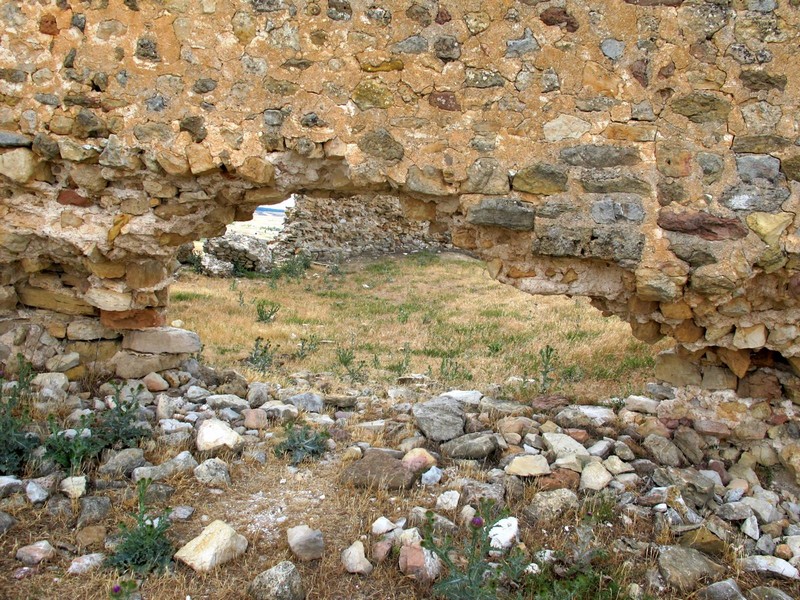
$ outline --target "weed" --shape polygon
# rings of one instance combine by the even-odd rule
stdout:
[[[90,415],[82,415],[77,428],[72,430],[59,430],[53,415],[48,416],[48,426],[50,434],[45,441],[45,457],[53,461],[74,475],[80,472],[86,461],[93,459],[99,455],[105,446],[104,441],[91,430],[94,425],[94,414]]]
[[[257,322],[266,323],[272,322],[277,314],[281,307],[280,304],[270,300],[260,299],[256,302]]]
[[[275,447],[274,452],[276,456],[291,455],[290,461],[292,465],[296,465],[307,459],[321,456],[327,450],[326,441],[330,436],[327,430],[319,431],[312,430],[308,425],[297,428],[293,422],[287,424],[284,429],[287,437]]]
[[[150,437],[152,431],[143,425],[139,419],[140,404],[137,397],[145,388],[140,384],[129,399],[122,398],[123,387],[117,383],[114,387],[114,399],[112,407],[102,414],[100,421],[93,432],[103,443],[105,447],[122,448],[135,447],[141,439]]]
[[[490,342],[487,347],[490,356],[494,356],[500,354],[503,348],[502,342]]]
[[[30,384],[34,375],[30,364],[21,355],[17,354],[18,378],[15,385],[10,385],[7,397],[4,391],[6,381],[0,377],[0,474],[7,475],[19,475],[31,452],[39,443],[37,437],[26,432],[25,428],[29,422],[27,407],[24,403],[30,393]]]
[[[132,571],[138,574],[146,574],[152,571],[160,572],[166,569],[169,564],[174,551],[171,541],[167,538],[166,533],[170,526],[169,510],[164,511],[157,517],[149,516],[145,499],[147,491],[152,481],[148,479],[142,479],[137,483],[138,509],[137,514],[131,515],[137,523],[131,529],[124,524],[119,524],[121,540],[113,555],[106,560],[105,565],[115,569],[120,572]]]
[[[582,368],[578,365],[570,365],[563,368],[560,373],[560,377],[563,381],[572,382],[580,382],[584,376],[584,372]]]
[[[336,347],[336,355],[338,364],[344,368],[350,378],[354,382],[363,382],[366,378],[366,363],[363,361],[356,361],[356,356],[354,346],[352,343],[351,346],[346,348],[340,347]]]
[[[548,392],[554,382],[552,375],[555,370],[555,360],[556,362],[555,350],[552,346],[548,345],[539,350],[539,392],[543,394]]]
[[[398,323],[404,324],[408,322],[411,312],[404,306],[400,306],[398,309]]]
[[[311,334],[309,337],[301,337],[298,348],[294,355],[298,359],[304,359],[318,350],[319,346],[319,337],[315,334]]]
[[[449,356],[442,357],[439,369],[439,377],[443,382],[471,381],[473,377],[471,373],[467,368]]]
[[[291,280],[301,278],[305,272],[311,265],[311,257],[306,254],[301,254],[285,261],[279,265],[274,266],[268,273],[267,277],[275,282],[284,277]]]
[[[405,374],[408,370],[410,365],[411,353],[410,347],[407,342],[403,347],[402,351],[403,355],[402,359],[399,362],[387,364],[386,369],[398,375],[399,376]]]
[[[438,254],[434,252],[427,250],[423,250],[412,254],[411,257],[417,266],[423,267],[432,265],[439,261],[440,259]]]
[[[519,585],[520,580],[526,577],[525,570],[528,564],[521,551],[512,551],[508,556],[499,558],[489,556],[492,550],[489,532],[501,519],[508,515],[504,512],[495,510],[492,502],[481,502],[479,516],[474,517],[470,524],[471,535],[464,542],[461,549],[456,548],[451,537],[446,535],[440,543],[433,538],[433,512],[427,512],[428,521],[423,527],[423,547],[434,553],[442,562],[447,570],[447,574],[433,586],[432,590],[436,596],[450,600],[490,600],[514,597],[510,588]]]
[[[274,351],[269,340],[264,343],[263,338],[259,337],[254,341],[254,346],[249,355],[243,361],[262,374],[266,373],[271,367],[274,361]]]
[[[238,287],[239,281],[237,278],[233,278],[229,286],[229,290],[232,291],[236,291]]]
[[[613,494],[601,492],[588,497],[584,501],[582,505],[584,520],[592,523],[607,523],[612,522],[616,519],[617,511],[616,501]]]
[[[238,296],[238,304],[241,308],[245,306],[245,300],[244,293],[243,291],[239,291]]]

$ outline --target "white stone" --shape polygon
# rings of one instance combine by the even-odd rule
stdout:
[[[393,530],[397,527],[392,521],[385,517],[381,516],[373,522],[371,527],[371,531],[373,535],[381,535]]]
[[[449,511],[456,510],[460,499],[460,493],[455,490],[449,490],[444,492],[437,498],[435,506],[436,510]]]
[[[602,463],[602,464],[611,474],[616,475],[633,472],[635,469],[630,464],[626,463],[616,456],[611,456]]]
[[[235,450],[240,448],[243,443],[242,437],[237,433],[226,423],[217,419],[208,419],[203,421],[197,431],[196,446],[199,451],[214,451],[226,447]]]
[[[602,490],[610,483],[613,478],[612,476],[601,463],[591,463],[585,466],[581,474],[580,487],[581,491],[585,489],[596,491]]]
[[[371,573],[373,569],[373,565],[366,559],[364,546],[361,541],[356,541],[341,553],[341,561],[347,572],[356,574],[367,575]]]
[[[505,550],[511,547],[518,538],[519,534],[519,529],[518,520],[514,517],[507,517],[498,521],[490,530],[488,535],[491,547],[500,550]]]
[[[777,576],[789,579],[800,579],[800,574],[797,569],[788,562],[775,556],[761,555],[755,555],[742,558],[737,561],[739,568],[745,571],[749,571],[759,573],[764,575]]]
[[[169,384],[162,376],[154,372],[152,372],[144,376],[143,380],[142,380],[146,388],[151,392],[160,392],[169,389]]]
[[[69,387],[69,382],[68,378],[64,373],[58,372],[52,372],[48,373],[41,373],[35,376],[31,383],[31,384],[34,389],[58,389],[63,391],[67,391]]]
[[[56,552],[52,545],[46,540],[42,540],[26,546],[19,548],[16,553],[16,558],[28,566],[34,566],[45,560],[49,559],[55,556]]]
[[[39,484],[33,481],[29,481],[25,488],[26,495],[31,503],[38,503],[46,501],[49,497],[49,492]]]
[[[551,473],[550,467],[545,457],[541,455],[518,455],[511,460],[504,470],[507,474],[525,477],[529,477],[546,475]]]
[[[660,403],[659,401],[643,396],[631,395],[625,399],[625,407],[627,410],[649,414],[657,414],[657,410]]]
[[[62,480],[59,486],[60,490],[71,499],[76,499],[85,495],[87,488],[87,478],[84,476],[76,476],[74,477],[68,477]]]
[[[584,446],[569,436],[561,433],[549,432],[542,435],[549,450],[555,453],[557,458],[561,458],[569,456],[589,456],[589,453]]]
[[[33,177],[37,163],[36,157],[33,152],[25,148],[18,148],[0,155],[0,173],[15,182],[23,184],[28,182]]]
[[[544,124],[543,131],[546,141],[553,142],[569,139],[577,139],[590,130],[591,126],[588,122],[573,116],[563,114],[558,117]]]
[[[202,346],[199,336],[194,332],[173,327],[157,327],[126,332],[122,345],[123,349],[133,350],[137,352],[157,354],[192,354],[200,351]]]
[[[220,520],[216,520],[206,527],[201,534],[187,543],[175,554],[174,558],[184,563],[197,572],[207,572],[224,563],[237,558],[243,555],[248,545],[246,538],[238,533],[228,524]]]
[[[98,568],[101,566],[105,558],[105,554],[101,553],[94,553],[74,558],[67,570],[68,574],[75,575],[83,574]]]
[[[742,524],[740,528],[741,532],[752,539],[758,540],[760,536],[760,530],[758,524],[757,518],[752,514],[751,516],[745,519]]]

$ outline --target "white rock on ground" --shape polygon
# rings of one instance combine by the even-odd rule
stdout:
[[[70,575],[78,575],[83,574],[98,568],[101,566],[105,558],[105,554],[101,553],[94,553],[74,558],[67,571]]]
[[[492,548],[500,550],[505,550],[511,547],[517,539],[519,534],[519,529],[518,520],[514,517],[507,517],[498,521],[490,530],[488,536],[490,540],[490,544]]]
[[[460,493],[455,490],[444,491],[437,499],[435,506],[436,510],[449,511],[455,510],[458,506],[460,498]]]
[[[390,531],[394,530],[396,527],[395,523],[383,516],[381,516],[373,522],[371,529],[372,535],[381,535]]]
[[[299,559],[303,561],[310,561],[322,558],[324,551],[324,544],[323,535],[320,530],[313,530],[305,524],[287,529],[287,537],[289,546],[294,555]]]
[[[603,465],[595,462],[585,466],[581,474],[580,485],[581,490],[586,489],[596,491],[604,489],[611,481],[613,477]]]
[[[788,579],[800,580],[800,573],[797,568],[793,566],[787,561],[774,556],[764,555],[755,555],[743,558],[738,561],[738,567],[745,571],[755,572],[767,576],[776,576]]]
[[[243,438],[237,433],[226,423],[217,419],[206,419],[197,430],[196,446],[199,451],[214,451],[226,447],[235,450],[239,449],[243,444]]]
[[[229,472],[227,463],[218,458],[210,458],[194,468],[194,474],[196,479],[201,483],[208,486],[215,486],[219,487],[231,485],[231,478]]]
[[[77,476],[73,477],[68,477],[62,480],[59,486],[60,490],[71,499],[76,499],[81,497],[86,493],[87,487],[87,478],[84,476]]]
[[[248,545],[246,538],[238,533],[228,524],[220,520],[216,520],[209,525],[195,538],[179,549],[174,558],[184,563],[197,572],[207,572],[219,565],[242,556]]]
[[[541,455],[521,455],[513,458],[509,464],[504,469],[507,474],[525,477],[530,477],[550,474],[551,472],[547,459]]]
[[[356,541],[341,553],[341,561],[346,570],[350,573],[365,575],[369,575],[373,569],[373,565],[366,559],[364,546],[361,541]]]

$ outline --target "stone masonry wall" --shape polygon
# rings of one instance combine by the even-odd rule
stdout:
[[[676,338],[677,350],[662,361],[661,376],[674,382],[701,383],[700,365],[722,365],[708,385],[731,387],[754,366],[800,361],[800,238],[797,233],[800,192],[800,73],[796,67],[800,17],[799,0],[441,0],[236,0],[60,0],[32,2],[5,0],[0,5],[0,306],[5,314],[0,352],[72,344],[114,338],[119,331],[163,324],[176,249],[186,241],[218,235],[229,221],[248,218],[256,205],[280,201],[293,192],[324,194],[391,193],[403,199],[406,215],[449,231],[454,244],[485,257],[492,275],[527,292],[590,296],[599,308],[627,319],[639,339]],[[19,333],[19,324],[39,322],[39,333]],[[72,321],[94,324],[70,334]]]
[[[333,198],[298,195],[294,206],[287,209],[284,228],[269,245],[278,258],[305,252],[315,260],[333,262],[363,255],[373,256],[392,253],[451,248],[448,232],[439,230],[428,221],[413,220],[406,217],[401,199],[388,194],[359,194]]]

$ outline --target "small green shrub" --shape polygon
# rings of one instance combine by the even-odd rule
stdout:
[[[403,347],[403,353],[402,358],[399,362],[391,363],[386,366],[386,369],[400,376],[408,372],[410,366],[411,352],[409,345],[406,343]]]
[[[266,373],[273,365],[275,352],[272,348],[270,340],[265,342],[260,336],[254,341],[254,346],[249,355],[244,360],[244,362],[262,374]]]
[[[319,346],[319,336],[315,334],[311,334],[310,336],[301,338],[298,347],[298,349],[295,353],[295,358],[303,360],[318,350]]]
[[[129,527],[124,524],[120,524],[121,540],[114,553],[106,559],[105,565],[121,572],[133,571],[135,573],[144,575],[152,571],[160,572],[166,569],[169,564],[174,551],[173,545],[166,535],[171,523],[169,517],[170,511],[166,510],[156,517],[149,516],[148,508],[145,501],[146,493],[152,481],[148,479],[142,479],[137,483],[138,509],[136,514],[131,515],[135,520],[135,527]]]
[[[350,378],[354,382],[361,382],[365,381],[367,377],[366,370],[366,363],[363,361],[356,361],[355,347],[351,346],[346,348],[342,347],[336,348],[336,355],[338,364],[344,368]]]
[[[210,299],[210,296],[206,294],[196,292],[184,291],[178,291],[170,294],[170,300],[173,302],[181,302],[190,301],[205,300]]]
[[[105,447],[111,447],[116,449],[134,447],[143,439],[151,436],[151,430],[143,425],[139,418],[140,403],[137,397],[145,388],[140,384],[129,399],[122,398],[123,385],[114,385],[115,389],[113,407],[101,414],[100,419],[93,433],[103,441]]]
[[[471,381],[474,377],[467,368],[453,358],[446,356],[442,357],[439,369],[439,378],[445,382],[450,382]]]
[[[66,469],[73,475],[81,472],[85,462],[95,458],[100,454],[105,446],[104,440],[93,431],[95,421],[94,414],[81,416],[79,423],[75,430],[76,434],[68,435],[67,431],[59,429],[53,415],[48,416],[48,426],[50,434],[45,441],[45,457]]]
[[[279,303],[270,300],[260,299],[256,302],[257,322],[266,323],[273,322],[281,307]]]
[[[109,592],[109,600],[131,600],[137,591],[138,587],[135,580],[123,580],[116,584],[115,584]]]
[[[470,535],[462,540],[460,547],[456,546],[452,537],[446,534],[440,542],[435,539],[433,533],[433,513],[429,511],[427,523],[423,527],[423,547],[437,555],[447,570],[446,575],[433,586],[432,590],[435,596],[449,600],[490,600],[522,597],[516,595],[514,588],[521,586],[527,576],[525,570],[529,563],[521,551],[513,550],[505,556],[499,557],[490,556],[491,547],[489,533],[497,522],[506,517],[508,512],[496,510],[492,502],[482,502],[477,516],[473,518],[470,524]]]
[[[553,374],[555,370],[556,352],[552,346],[548,345],[539,350],[539,392],[543,394],[548,392],[554,382]]]
[[[327,430],[319,431],[315,431],[305,424],[301,427],[296,427],[294,423],[288,423],[285,427],[286,439],[275,447],[274,452],[276,456],[283,456],[287,454],[291,455],[290,461],[292,465],[296,465],[307,459],[322,456],[327,449],[325,442],[330,436]]]
[[[34,375],[31,365],[21,355],[17,354],[18,371],[16,385],[10,387],[9,392],[4,392],[5,379],[0,376],[0,475],[20,475],[31,452],[39,443],[38,438],[25,430],[30,421],[26,404],[30,393],[30,385]]]

